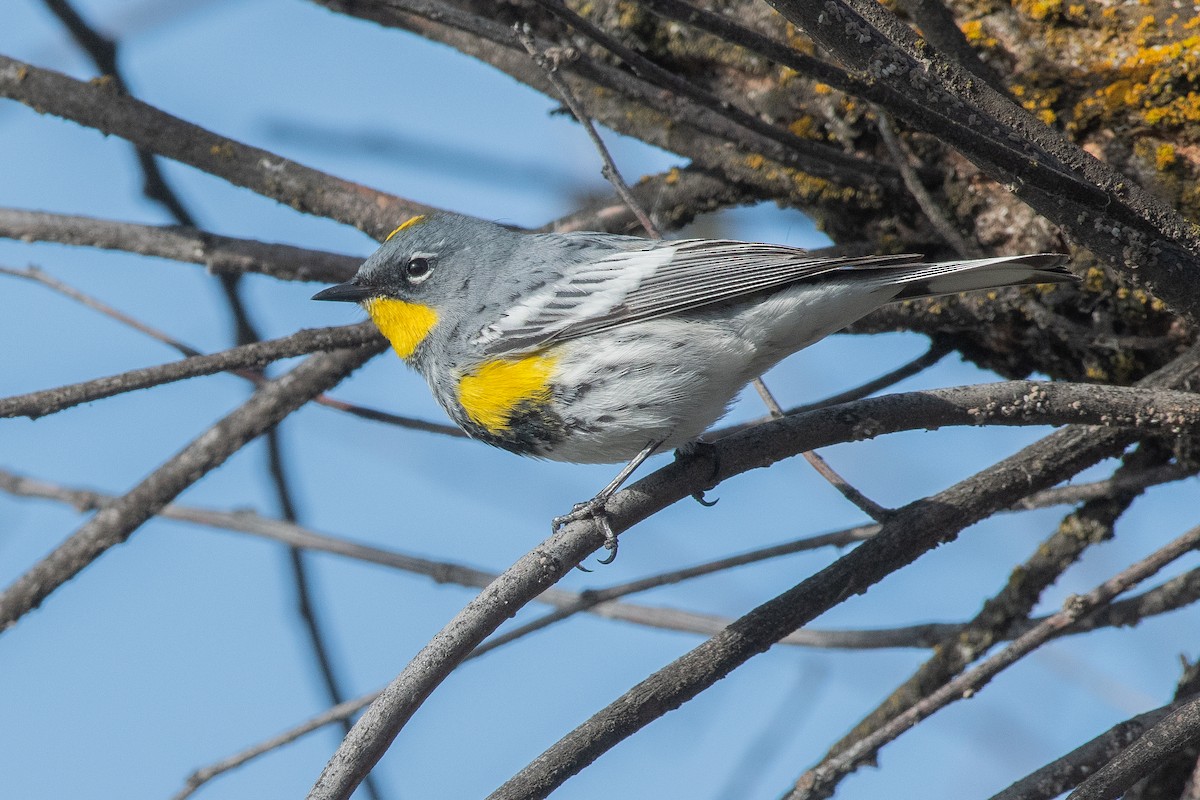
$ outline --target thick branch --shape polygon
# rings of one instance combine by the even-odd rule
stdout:
[[[1056,433],[952,488],[903,508],[882,525],[878,535],[792,589],[751,611],[714,637],[645,680],[562,739],[493,794],[494,798],[543,798],[622,739],[690,699],[775,642],[849,596],[861,592],[930,549],[955,538],[963,528],[1030,493],[1041,490],[1126,447],[1130,434],[1073,426]],[[1200,362],[1200,353],[1195,348],[1144,382],[1148,385],[1187,384]],[[772,437],[753,434],[785,428],[791,420],[785,419],[733,438],[751,444],[755,467],[772,462]],[[622,501],[641,491],[651,499],[660,496],[669,467],[639,482],[611,502],[615,522],[624,523]],[[723,449],[720,458],[720,478],[738,457]],[[345,797],[349,794],[317,793],[315,797]]]
[[[812,4],[797,0],[768,0],[785,18],[800,27],[858,77],[873,79],[892,88],[893,94],[872,99],[913,126],[946,140],[996,180],[1012,184],[1018,196],[1135,282],[1142,283],[1178,311],[1200,320],[1200,283],[1191,278],[1200,267],[1200,233],[1176,211],[1048,127],[982,81],[928,48],[921,49],[914,33],[873,0],[834,0]]]
[[[1109,761],[1142,735],[1148,728],[1164,718],[1170,711],[1170,707],[1161,707],[1125,720],[1067,754],[1030,774],[993,796],[990,800],[1051,800],[1074,786]]]
[[[1087,593],[1069,598],[1062,609],[1019,637],[1000,652],[949,682],[877,731],[861,740],[831,762],[807,773],[788,796],[788,800],[818,800],[831,794],[837,780],[855,765],[901,733],[950,703],[970,696],[984,686],[1000,672],[1068,628],[1081,617],[1154,574],[1173,561],[1200,545],[1200,527],[1195,527]],[[1154,741],[1138,755],[1168,755],[1200,734],[1200,697],[1190,713],[1178,717],[1178,711],[1167,718],[1178,722],[1160,741]],[[1115,770],[1109,775],[1118,782],[1145,764],[1139,758],[1125,760],[1128,771]],[[1089,795],[1089,800],[1115,798],[1121,793],[1102,790],[1100,794]]]
[[[1184,749],[1200,742],[1200,695],[1177,708],[1147,731],[1137,740],[1084,782],[1069,796],[1067,800],[1116,800],[1138,780]]]
[[[938,544],[953,539],[962,528],[1038,490],[1045,489],[1123,448],[1131,438],[1128,433],[1073,427],[1047,438],[962,484],[900,510],[876,537],[787,593],[757,609],[627,694],[620,702],[597,715],[515,780],[514,786],[538,787],[535,794],[549,791],[624,737],[685,701],[837,602],[864,589]],[[593,520],[570,524],[519,561],[453,619],[390,684],[335,753],[310,794],[313,799],[348,798],[414,712],[457,664],[504,620],[605,541],[604,527]],[[612,498],[607,507],[611,528],[618,533],[666,506],[729,477],[835,441],[870,437],[887,432],[886,397],[856,402],[863,415],[845,413],[845,408],[814,411],[763,425],[715,444],[716,466],[704,457],[680,460],[647,477]],[[1196,368],[1200,354],[1192,349],[1145,383],[1150,387],[1186,382]],[[915,405],[904,402],[902,415],[908,425],[919,415]],[[946,411],[944,397],[932,400],[939,416]]]
[[[929,659],[847,734],[831,748],[822,763],[827,762],[946,683],[1005,636],[1015,622],[1026,620],[1044,591],[1091,546],[1112,537],[1115,522],[1141,492],[1141,488],[1133,487],[1085,503],[1066,517],[1049,537],[1038,546],[1032,555],[1012,571],[1008,580],[998,593],[987,600],[978,614],[965,626],[940,642]],[[1144,446],[1128,456],[1113,478],[1137,474],[1144,468],[1158,466],[1171,455],[1158,447]]]

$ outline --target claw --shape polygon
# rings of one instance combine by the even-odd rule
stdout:
[[[570,523],[590,518],[595,520],[603,529],[605,536],[604,548],[611,552],[605,558],[597,560],[599,564],[606,565],[611,564],[616,558],[618,547],[618,537],[612,528],[609,516],[605,509],[606,497],[596,497],[589,501],[575,504],[569,514],[557,517],[552,520],[552,530],[556,532],[566,525]],[[578,564],[577,569],[587,572],[592,571]]]
[[[676,450],[675,457],[677,461],[689,459],[704,458],[709,459],[712,465],[709,481],[714,481],[719,473],[720,463],[714,446],[710,443],[698,439],[687,443]],[[715,483],[691,494],[692,498],[705,507],[711,507],[717,504],[718,500],[709,501],[705,499],[705,492],[715,487]]]
[[[577,503],[569,514],[557,517],[552,520],[552,531],[557,532],[567,524],[591,517],[600,524],[605,534],[604,547],[611,553],[598,563],[606,565],[612,563],[617,554],[618,544],[617,535],[613,530],[605,507],[606,503],[617,491],[634,471],[661,445],[662,440],[649,442],[618,474],[614,479],[591,500],[583,503]]]

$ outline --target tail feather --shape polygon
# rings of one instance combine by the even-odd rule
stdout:
[[[901,268],[883,268],[872,278],[901,287],[894,300],[915,299],[970,291],[1036,284],[1076,282],[1080,280],[1063,266],[1066,257],[1059,254],[1029,254],[1025,255],[962,260],[923,265],[912,265]]]

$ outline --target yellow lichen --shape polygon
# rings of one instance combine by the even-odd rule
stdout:
[[[1179,128],[1200,124],[1200,35],[1193,35],[1173,41],[1140,47],[1112,68],[1112,79],[1107,85],[1084,97],[1075,108],[1076,126],[1080,127],[1094,120],[1109,120],[1115,115],[1131,115],[1147,126],[1161,128]],[[1148,28],[1146,17],[1138,26],[1139,30]],[[1200,131],[1195,131],[1189,138],[1200,139]]]
[[[1014,7],[1018,12],[1036,21],[1043,21],[1061,16],[1063,9],[1063,0],[1015,0]]]
[[[1161,172],[1176,163],[1177,157],[1174,145],[1167,143],[1162,143],[1156,148],[1155,157],[1156,169]]]
[[[815,120],[811,117],[806,115],[795,120],[788,125],[788,130],[794,135],[804,138],[812,138],[817,134]]]
[[[988,35],[984,29],[982,20],[972,20],[962,24],[961,30],[968,42],[974,45],[985,48],[995,48],[998,44],[998,39]]]

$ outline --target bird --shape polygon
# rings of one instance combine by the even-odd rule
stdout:
[[[348,281],[319,291],[312,299],[359,303],[401,359],[423,376],[440,405],[469,436],[520,455],[569,463],[626,463],[620,474],[592,499],[553,521],[554,528],[591,515],[603,519],[603,505],[637,467],[653,453],[673,449],[685,453],[728,409],[741,389],[781,360],[889,303],[968,291],[1074,281],[1062,255],[1042,253],[925,263],[915,255],[827,256],[784,245],[716,239],[659,240],[599,232],[525,233],[485,220],[445,211],[414,216],[396,228]],[[616,538],[605,522],[607,543],[615,556]]]

